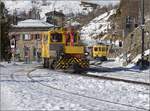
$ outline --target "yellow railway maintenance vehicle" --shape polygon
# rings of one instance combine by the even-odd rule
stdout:
[[[108,52],[108,46],[104,44],[96,44],[98,45],[94,45],[92,48],[92,56],[95,60],[96,59],[98,58],[103,61],[107,60]]]
[[[71,31],[70,32],[61,30],[53,30],[46,32],[42,33],[42,56],[43,64],[45,68],[58,69],[67,70],[80,71],[84,71],[89,68],[89,62],[87,58],[86,60],[85,50],[83,45],[81,45],[80,40],[79,34],[77,32]]]

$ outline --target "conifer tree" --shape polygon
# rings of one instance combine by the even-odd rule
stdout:
[[[0,41],[0,60],[9,60],[11,56],[10,46],[10,42],[9,38],[8,34],[9,36],[9,32],[11,28],[10,22],[11,20],[10,21],[10,16],[8,15],[8,11],[6,10],[5,5],[3,2],[0,2],[0,9],[1,7],[0,12],[0,24],[1,28],[0,32],[1,30],[0,34],[1,32]]]

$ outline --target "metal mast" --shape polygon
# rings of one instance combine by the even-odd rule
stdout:
[[[142,36],[141,41],[142,39],[142,44],[141,44],[142,46],[141,49],[142,47],[141,52],[141,63],[142,67],[141,67],[143,70],[144,66],[144,26],[145,22],[144,15],[144,0],[141,0],[141,26],[142,34],[141,34]]]
[[[55,18],[54,20],[55,12],[55,5],[57,0],[55,0],[53,4],[53,11],[54,9],[53,14],[53,19],[54,31],[55,29]]]

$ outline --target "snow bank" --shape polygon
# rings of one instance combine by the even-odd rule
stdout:
[[[139,54],[130,62],[132,63],[130,63],[125,67],[128,68],[133,68],[133,70],[136,69],[137,70],[138,69],[139,70],[138,66],[137,68],[135,64],[137,63],[140,58],[141,60],[141,54]],[[115,61],[121,64],[123,64],[124,61],[125,63],[124,56],[122,53],[120,56],[116,57]],[[144,56],[148,56],[149,55],[150,57],[150,49],[144,51]],[[127,57],[128,59],[131,54],[130,52],[128,55],[127,53]]]
[[[140,54],[136,56],[135,59],[132,60],[133,63],[137,63],[137,61],[141,58],[141,54]],[[144,54],[145,56],[150,55],[150,49],[149,49],[145,51],[144,50]]]

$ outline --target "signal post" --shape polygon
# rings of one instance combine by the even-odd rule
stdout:
[[[16,42],[15,38],[13,38],[10,40],[10,44],[12,55],[13,62],[15,65],[15,52],[16,46]]]

